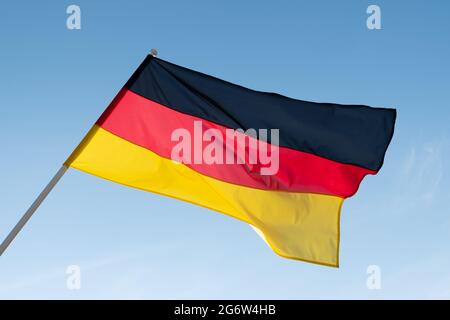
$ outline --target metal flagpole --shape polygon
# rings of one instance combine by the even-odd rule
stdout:
[[[20,231],[31,217],[47,196],[53,188],[58,182],[67,170],[68,168],[67,166],[63,165],[42,191],[12,230],[10,232],[0,245],[0,257],[4,252]],[[150,56],[156,57],[158,53],[157,49],[152,48],[150,52]]]
[[[63,165],[54,176],[31,205],[19,221],[3,241],[0,246],[0,256],[1,256],[23,227],[31,217],[47,196],[50,192],[67,170],[68,168],[67,166]]]

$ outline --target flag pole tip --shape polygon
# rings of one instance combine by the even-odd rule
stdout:
[[[158,53],[157,49],[153,48],[150,50],[150,55],[154,57],[156,57]]]

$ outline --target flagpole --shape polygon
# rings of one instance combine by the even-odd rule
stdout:
[[[20,231],[31,217],[41,204],[50,192],[58,182],[67,170],[68,168],[67,166],[63,165],[57,172],[54,176],[31,205],[19,221],[3,241],[0,246],[0,257],[4,252]]]
[[[28,209],[19,221],[0,245],[0,256],[1,256],[18,234],[34,213],[39,207],[44,200],[68,169],[67,165],[62,165],[58,171],[43,190],[41,192]],[[157,49],[153,48],[150,50],[150,54],[152,57],[156,57],[158,53]]]

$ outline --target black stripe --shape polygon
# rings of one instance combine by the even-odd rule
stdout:
[[[376,171],[382,166],[385,153],[393,134],[396,115],[396,109],[374,108],[361,105],[345,105],[311,102],[293,99],[274,93],[259,92],[237,85],[155,58],[148,56],[126,84],[127,88],[144,97],[181,112],[208,120],[233,129],[280,129],[280,145],[313,154],[342,163],[352,164]]]

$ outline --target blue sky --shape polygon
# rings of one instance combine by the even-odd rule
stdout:
[[[267,299],[422,298],[450,298],[450,226],[448,162],[450,151],[449,120],[450,72],[450,2],[444,1],[153,1],[7,1],[0,11],[0,130],[1,134],[0,181],[0,239],[6,235],[152,47],[158,48],[160,58],[258,90],[271,91],[304,100],[395,107],[398,111],[396,131],[381,172],[364,180],[358,194],[344,203],[341,224],[341,267],[336,269],[279,258],[267,247],[248,225],[223,215],[185,203],[125,187],[72,170],[67,173],[0,260],[0,298],[56,298],[69,299],[92,298],[263,298]],[[366,9],[372,3],[381,7],[382,30],[368,30]],[[72,3],[81,7],[81,30],[67,30],[66,9]],[[66,267],[77,264],[81,269],[81,289],[68,291]],[[378,265],[381,270],[381,290],[369,290],[366,285],[368,265]]]

